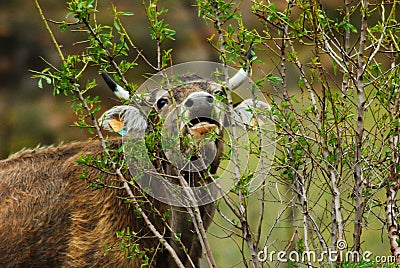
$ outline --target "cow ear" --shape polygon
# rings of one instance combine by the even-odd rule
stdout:
[[[248,129],[252,129],[256,127],[262,126],[266,123],[265,110],[270,110],[271,106],[267,103],[262,101],[250,99],[246,99],[234,108],[235,114],[236,119],[238,124]]]
[[[147,123],[145,118],[139,110],[139,109],[133,106],[125,105],[116,106],[105,112],[99,119],[99,125],[104,129],[111,132],[115,132],[123,136],[130,132],[137,134],[144,134],[147,127]]]

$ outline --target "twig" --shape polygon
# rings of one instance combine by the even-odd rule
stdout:
[[[141,50],[135,45],[130,37],[127,32],[125,28],[122,24],[119,17],[117,17],[117,21],[120,27],[124,34],[124,36],[132,47],[145,62],[153,69],[157,71],[160,70],[152,64],[143,54]],[[114,13],[116,13],[116,7],[112,3]]]
[[[52,40],[62,61],[64,61],[64,57],[60,47],[58,44],[57,40],[56,40],[54,35],[48,24],[46,19],[40,6],[37,0],[33,0],[35,1],[35,4],[39,12],[44,24],[46,28],[46,29],[50,35]]]
[[[177,265],[177,266],[181,268],[185,268],[185,267],[181,261],[176,253],[176,252],[160,233],[158,231],[152,223],[145,212],[143,211],[135,197],[129,185],[119,168],[116,171],[116,173],[119,177],[123,183],[123,185],[125,189],[129,196],[132,200],[136,210],[139,211],[147,226],[160,242],[166,249],[170,254],[173,259]]]

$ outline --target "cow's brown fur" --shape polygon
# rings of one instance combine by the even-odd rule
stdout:
[[[137,233],[135,237],[140,240],[140,250],[160,249],[160,244],[131,206],[123,201],[124,191],[107,188],[100,189],[89,188],[86,180],[78,178],[86,167],[75,164],[81,154],[88,154],[99,155],[102,150],[99,142],[78,142],[56,147],[39,148],[15,154],[6,160],[0,161],[0,264],[7,267],[140,267],[142,260],[138,257],[133,260],[124,257],[124,252],[119,249],[116,233],[129,227]],[[147,251],[148,255],[152,267],[169,267],[164,253]],[[160,218],[155,217],[150,205],[142,204],[143,208],[151,217],[161,233],[165,233]],[[95,178],[105,174],[91,167],[85,177]],[[153,200],[154,204],[162,215],[169,208]],[[107,175],[106,180],[117,179],[112,175]],[[111,248],[110,252],[103,257],[106,248]],[[118,140],[113,140],[115,147],[120,145]],[[199,258],[201,251],[192,258]]]
[[[1,231],[0,238],[3,243],[0,244],[0,263],[8,267],[51,267],[66,266],[83,267],[89,263],[96,265],[108,264],[112,265],[123,266],[123,257],[120,252],[114,252],[103,259],[104,246],[116,244],[115,232],[124,228],[133,222],[132,211],[128,206],[124,206],[111,190],[100,191],[88,188],[88,183],[78,177],[84,167],[76,165],[76,161],[81,153],[96,153],[101,149],[96,141],[85,143],[74,143],[57,147],[40,148],[22,152],[12,156],[8,159],[0,162],[0,225]],[[98,171],[90,170],[93,176],[99,176]]]

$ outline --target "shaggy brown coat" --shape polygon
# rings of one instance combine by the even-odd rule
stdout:
[[[106,188],[98,189],[91,188],[85,179],[81,179],[80,175],[87,167],[76,163],[81,154],[101,155],[102,149],[100,143],[96,141],[73,143],[56,147],[39,148],[18,153],[0,162],[0,264],[4,267],[140,267],[145,257],[149,258],[150,267],[173,267],[174,263],[158,241],[132,206],[122,199],[127,196],[124,190]],[[128,227],[136,233],[131,242],[140,244],[139,251],[146,250],[146,256],[127,259],[118,244],[121,240],[117,238],[116,233]],[[156,207],[162,216],[171,208],[153,199],[151,204],[143,203],[142,208],[148,215],[157,228],[172,245],[175,241],[164,228],[161,218],[154,213],[151,207]],[[182,238],[196,266],[201,255],[201,249],[192,225],[188,223],[182,223],[187,232],[182,234]],[[85,177],[94,179],[102,175],[106,181],[118,179],[113,175],[102,173],[94,168],[89,168]],[[180,246],[175,244],[174,247],[184,264],[188,262]],[[210,217],[204,216],[206,229],[210,223]],[[115,148],[120,146],[119,139],[111,142]],[[208,209],[212,215],[213,209]],[[206,213],[202,207],[202,214]]]

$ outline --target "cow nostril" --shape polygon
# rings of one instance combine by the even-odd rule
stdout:
[[[198,160],[198,157],[195,155],[191,155],[190,157],[190,161],[194,161]]]
[[[209,96],[208,95],[207,100],[210,104],[214,102],[214,97],[213,96]]]
[[[187,107],[191,107],[193,105],[193,101],[190,99],[189,99],[185,102],[185,106]]]

